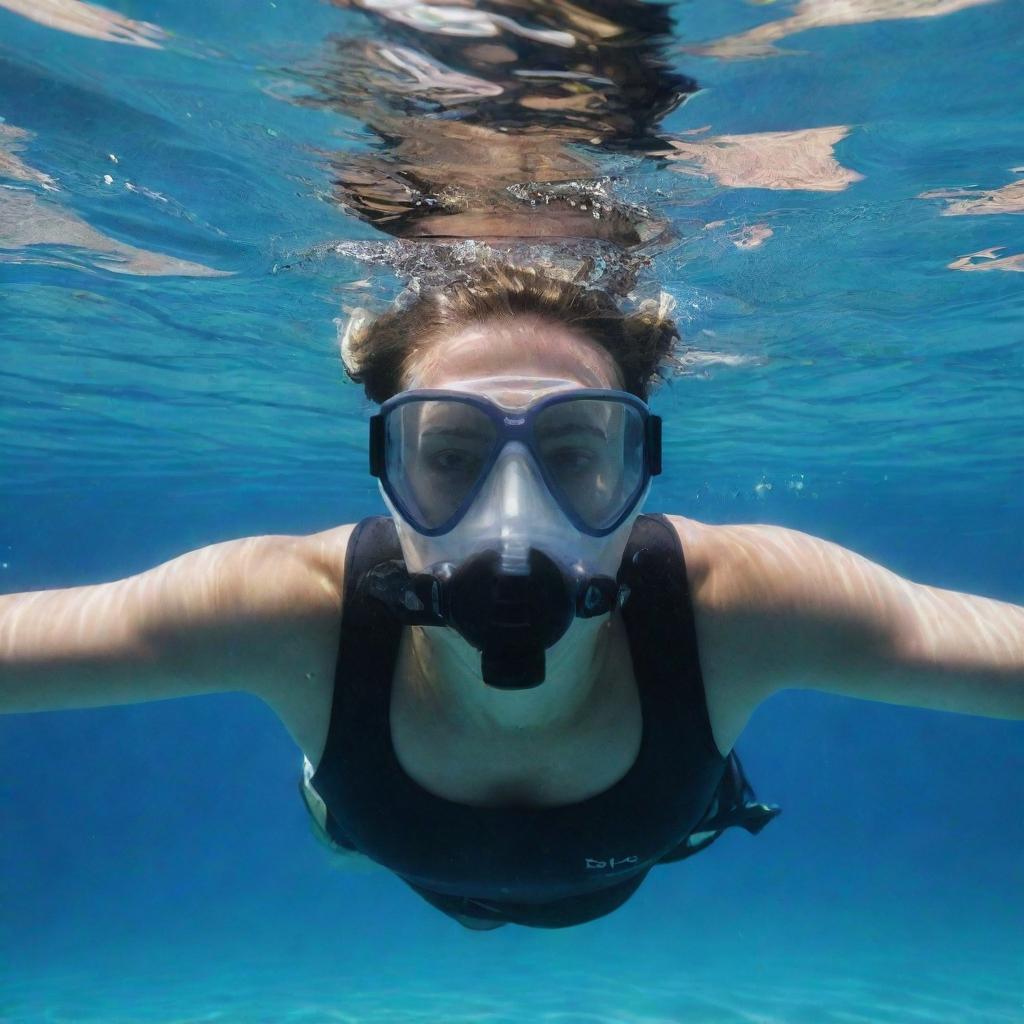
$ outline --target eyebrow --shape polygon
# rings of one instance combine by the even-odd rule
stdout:
[[[595,426],[581,423],[569,423],[545,430],[542,437],[538,439],[542,441],[558,439],[577,434],[592,436],[606,443],[608,439],[608,433]],[[419,433],[420,438],[428,438],[445,437],[469,440],[485,441],[489,444],[494,438],[489,436],[486,431],[454,427],[441,427],[439,428],[429,428]]]
[[[608,433],[593,425],[581,423],[568,423],[544,431],[542,441],[551,438],[556,439],[567,435],[578,434],[591,435],[603,441],[608,441]]]
[[[443,436],[473,440],[488,440],[488,432],[484,430],[475,430],[466,428],[454,427],[440,427],[438,428],[429,428],[420,432],[419,436],[422,438]]]

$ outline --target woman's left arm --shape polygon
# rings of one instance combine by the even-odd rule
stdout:
[[[809,688],[877,701],[1000,718],[1024,719],[1024,607],[914,583],[838,545],[793,530],[761,525],[712,527],[691,523],[700,536],[702,572],[697,576],[694,596],[702,629],[716,638],[715,649],[729,652],[730,676],[743,681],[753,705],[779,689]],[[680,528],[685,548],[687,529]]]

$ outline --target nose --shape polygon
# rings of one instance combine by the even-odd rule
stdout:
[[[507,528],[526,522],[539,511],[542,503],[548,500],[547,490],[525,446],[519,441],[510,441],[500,453],[493,470],[493,497],[500,514],[502,527]]]

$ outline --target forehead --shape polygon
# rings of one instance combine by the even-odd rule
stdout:
[[[536,377],[569,381],[580,387],[622,388],[622,380],[614,360],[600,345],[567,326],[532,317],[522,317],[512,321],[481,322],[450,336],[435,341],[411,359],[406,369],[405,388],[448,388],[462,381],[493,377],[509,378]]]

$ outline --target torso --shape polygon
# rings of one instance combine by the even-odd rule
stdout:
[[[494,736],[450,736],[417,698],[409,658],[399,657],[392,692],[390,720],[394,750],[405,772],[429,792],[453,801],[484,806],[517,800],[549,806],[580,801],[607,789],[625,775],[637,756],[643,729],[639,695],[633,675],[625,632],[620,623],[614,630],[607,666],[610,696],[608,704],[577,730],[555,736],[534,735],[526,740],[512,737],[497,744]],[[742,683],[730,670],[730,643],[712,625],[701,603],[702,584],[711,572],[703,539],[716,528],[670,516],[682,540],[695,613],[707,704],[715,742],[723,756],[730,751],[754,707]],[[312,765],[317,766],[326,743],[332,705],[338,628],[317,630],[310,638],[312,667],[299,687],[292,682],[271,695],[263,694]],[[331,577],[341,582],[351,525],[309,538],[317,559],[337,565]]]

